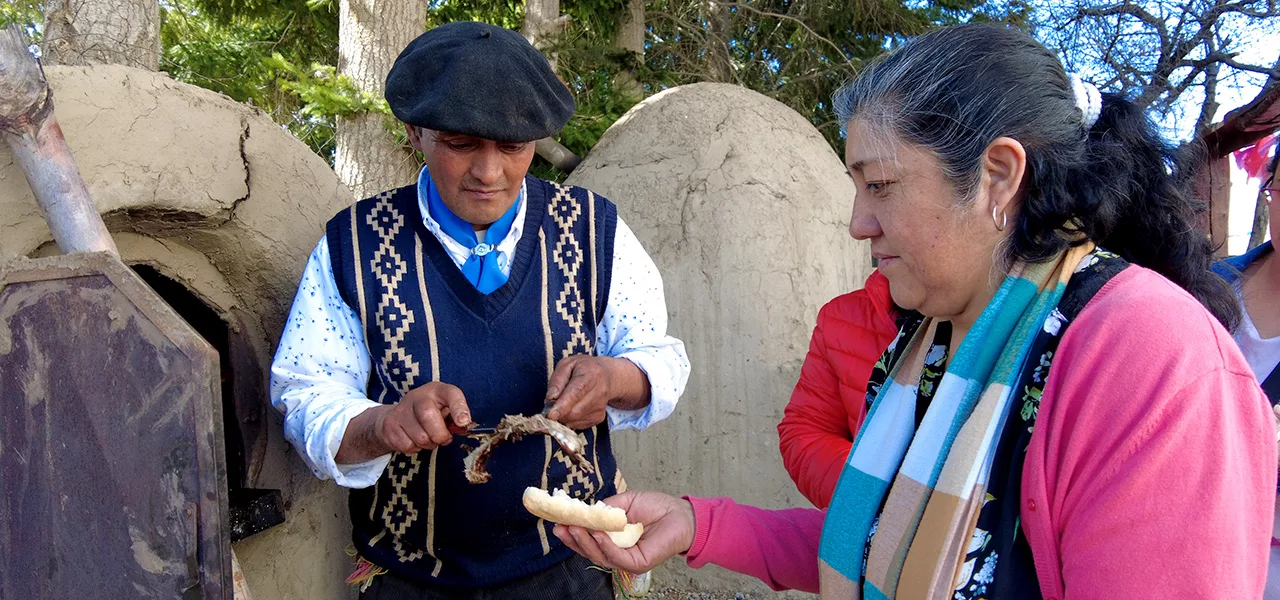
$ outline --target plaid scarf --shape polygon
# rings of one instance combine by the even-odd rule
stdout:
[[[920,347],[933,341],[939,323],[929,318],[904,343],[905,328],[893,345],[908,344],[903,350],[885,353],[912,359],[895,361],[886,384],[881,387],[854,444],[828,510],[819,552],[821,593],[823,599],[949,598],[982,506],[996,448],[1006,421],[1012,392],[1026,367],[1030,348],[1050,312],[1057,306],[1076,267],[1095,247],[1086,243],[1044,263],[1016,265],[970,330],[940,379],[924,367],[935,362]],[[924,398],[930,404],[916,428],[917,403]]]

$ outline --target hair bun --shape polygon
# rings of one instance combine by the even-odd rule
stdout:
[[[1086,128],[1092,128],[1101,114],[1102,100],[1099,90],[1092,84],[1084,80],[1077,74],[1069,74],[1076,103],[1083,115],[1082,122]]]

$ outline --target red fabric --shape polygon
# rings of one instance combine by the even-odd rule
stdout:
[[[802,366],[800,377],[778,427],[781,454],[786,469],[802,494],[816,506],[823,508],[829,504],[844,462],[851,448],[853,438],[865,415],[865,390],[872,368],[898,332],[887,280],[879,271],[874,271],[861,289],[838,297],[827,303],[819,312],[809,351]]]
[[[1238,150],[1233,153],[1237,167],[1245,171],[1250,179],[1266,180],[1267,175],[1266,168],[1271,157],[1271,149],[1277,145],[1277,136],[1273,134],[1263,138],[1252,146]]]

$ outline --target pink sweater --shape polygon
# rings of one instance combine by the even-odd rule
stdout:
[[[1046,600],[1108,598],[1260,598],[1265,580],[1276,482],[1276,431],[1270,407],[1230,336],[1190,295],[1152,271],[1133,266],[1112,279],[1083,310],[1060,344],[1043,396],[1023,472],[1021,521],[1032,551],[1042,593]],[[773,588],[818,592],[817,554],[825,511],[814,509],[767,510],[735,504],[731,499],[692,499],[696,517],[696,538],[686,558],[691,567],[716,564],[760,579]]]

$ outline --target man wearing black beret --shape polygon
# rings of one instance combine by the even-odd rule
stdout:
[[[548,524],[523,509],[524,488],[561,489],[590,503],[617,493],[618,479],[609,430],[644,428],[672,413],[690,371],[682,342],[667,335],[661,275],[611,203],[587,190],[528,177],[535,140],[556,134],[574,113],[574,100],[541,54],[516,32],[476,22],[443,25],[420,36],[401,53],[386,80],[386,99],[426,162],[417,182],[358,202],[332,219],[306,267],[272,369],[272,402],[285,416],[285,434],[317,476],[351,488],[350,509],[359,567],[349,581],[361,585],[363,599],[454,598],[612,598],[611,580],[558,541]],[[504,415],[542,413],[581,432],[587,441],[585,469],[548,436],[532,435],[500,447],[489,459],[490,482],[475,485],[464,479],[465,444],[451,432],[474,425],[493,427]]]

